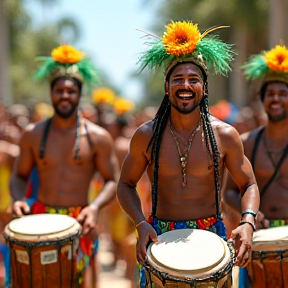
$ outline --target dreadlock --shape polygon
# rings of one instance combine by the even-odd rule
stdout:
[[[158,110],[153,120],[153,124],[154,132],[148,144],[146,151],[152,146],[151,157],[151,161],[155,160],[154,161],[154,168],[152,188],[152,203],[154,203],[152,206],[152,214],[154,217],[156,213],[157,201],[158,182],[159,160],[160,148],[163,135],[165,128],[171,113],[171,106],[169,102],[169,97],[167,93],[166,93]],[[215,196],[216,206],[216,214],[219,219],[220,217],[220,171],[219,162],[220,154],[218,148],[217,142],[212,127],[209,117],[210,116],[208,102],[208,82],[207,78],[206,73],[204,73],[205,93],[199,105],[202,123],[205,142],[206,147],[210,154],[213,161],[214,171]],[[168,74],[166,78],[167,80],[169,75]]]

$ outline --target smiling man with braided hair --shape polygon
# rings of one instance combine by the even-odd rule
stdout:
[[[146,249],[149,241],[157,242],[157,236],[170,230],[183,228],[204,229],[214,232],[226,240],[225,226],[221,220],[221,214],[219,201],[223,172],[226,167],[235,180],[242,194],[242,212],[250,209],[257,212],[259,207],[259,193],[250,163],[244,155],[240,137],[234,128],[210,115],[208,105],[208,68],[213,67],[215,72],[225,75],[230,70],[229,63],[232,59],[233,52],[231,46],[208,34],[215,30],[223,27],[212,28],[201,34],[196,25],[190,22],[173,22],[167,25],[167,29],[162,38],[155,37],[151,39],[151,48],[139,58],[143,69],[147,66],[151,68],[164,68],[165,74],[165,96],[154,119],[139,127],[132,138],[129,152],[123,164],[117,194],[120,205],[133,220],[138,233],[137,258],[140,264],[144,264],[146,259]],[[240,224],[232,233],[231,237],[235,242],[237,256],[235,264],[241,266],[246,266],[250,258],[250,247],[254,226],[254,220],[253,215],[247,213]],[[146,220],[141,209],[141,205],[136,188],[137,184],[146,168],[152,185],[152,207],[151,216]],[[140,287],[145,287],[145,280]]]

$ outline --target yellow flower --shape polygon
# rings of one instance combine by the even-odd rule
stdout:
[[[115,96],[114,92],[111,89],[107,88],[99,88],[93,92],[93,102],[96,103],[107,103],[112,104],[114,102]]]
[[[84,54],[77,50],[73,47],[69,45],[62,45],[57,48],[53,49],[51,53],[52,58],[57,62],[64,64],[72,64],[76,63],[80,61],[84,58]]]
[[[189,54],[195,50],[197,45],[201,38],[201,35],[198,29],[198,25],[190,22],[183,22],[177,21],[179,22],[172,22],[166,26],[167,30],[164,34],[162,38],[163,43],[165,47],[167,53],[177,56]]]
[[[288,51],[285,46],[283,46],[277,45],[275,48],[265,53],[266,61],[266,65],[272,70],[280,72],[288,72]]]
[[[120,115],[127,112],[132,111],[135,107],[134,103],[131,101],[127,99],[120,97],[116,99],[114,103],[114,108],[117,114]]]

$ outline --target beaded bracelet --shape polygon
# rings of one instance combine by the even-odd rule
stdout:
[[[257,215],[257,213],[250,209],[246,209],[248,210],[243,211],[241,215],[241,220],[242,220],[244,215],[249,214],[253,216],[254,218],[255,219]]]
[[[254,233],[256,229],[254,224],[248,221],[241,221],[238,226],[240,226],[247,223],[248,224],[253,228],[253,231]]]

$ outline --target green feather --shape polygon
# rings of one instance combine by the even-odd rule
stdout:
[[[172,61],[179,58],[179,61],[185,61],[185,58],[190,58],[194,56],[196,58],[199,53],[201,53],[206,63],[209,68],[213,68],[215,73],[219,73],[226,76],[231,69],[228,63],[233,60],[233,55],[236,54],[232,49],[232,46],[225,43],[212,36],[206,36],[200,40],[195,51],[186,55],[176,56],[167,53],[164,45],[160,38],[154,39],[150,42],[144,43],[152,47],[147,51],[142,53],[137,63],[141,63],[141,71],[147,67],[153,70],[156,68],[166,66]]]
[[[38,80],[46,78],[52,70],[56,69],[58,65],[58,63],[54,61],[55,60],[51,57],[38,57],[37,56],[36,61],[44,61],[44,63],[39,66],[34,76],[35,79]]]
[[[64,64],[57,62],[51,57],[38,57],[37,56],[36,61],[42,61],[44,62],[40,65],[35,74],[34,77],[37,80],[46,79],[44,78],[48,77],[51,72],[52,71],[60,67],[63,67],[68,68],[73,65],[77,66],[79,71],[83,78],[83,81],[90,85],[94,82],[94,83],[98,81],[99,79],[99,73],[98,71],[90,61],[86,58],[85,58],[78,62],[74,64]]]
[[[161,40],[157,38],[150,42],[143,43],[152,47],[147,51],[141,54],[141,55],[137,63],[141,63],[141,71],[147,67],[153,70],[158,67],[161,67],[162,65],[170,56],[166,51],[164,46]]]
[[[232,45],[227,44],[217,38],[217,36],[207,36],[201,39],[197,45],[196,52],[200,52],[202,54],[208,68],[213,68],[215,74],[227,75],[228,72],[232,70],[229,64],[233,59],[233,57],[236,53],[232,49]]]
[[[269,73],[269,68],[266,64],[266,62],[264,56],[264,52],[260,53],[262,54],[254,55],[252,55],[245,64],[241,66],[241,70],[242,68],[244,71],[244,76],[245,74],[247,80],[253,80],[259,78],[264,78],[268,71]]]
[[[90,84],[97,82],[98,82],[99,78],[99,73],[98,71],[92,63],[86,58],[84,58],[79,62],[75,64],[78,66],[79,71],[83,77],[84,81]]]

